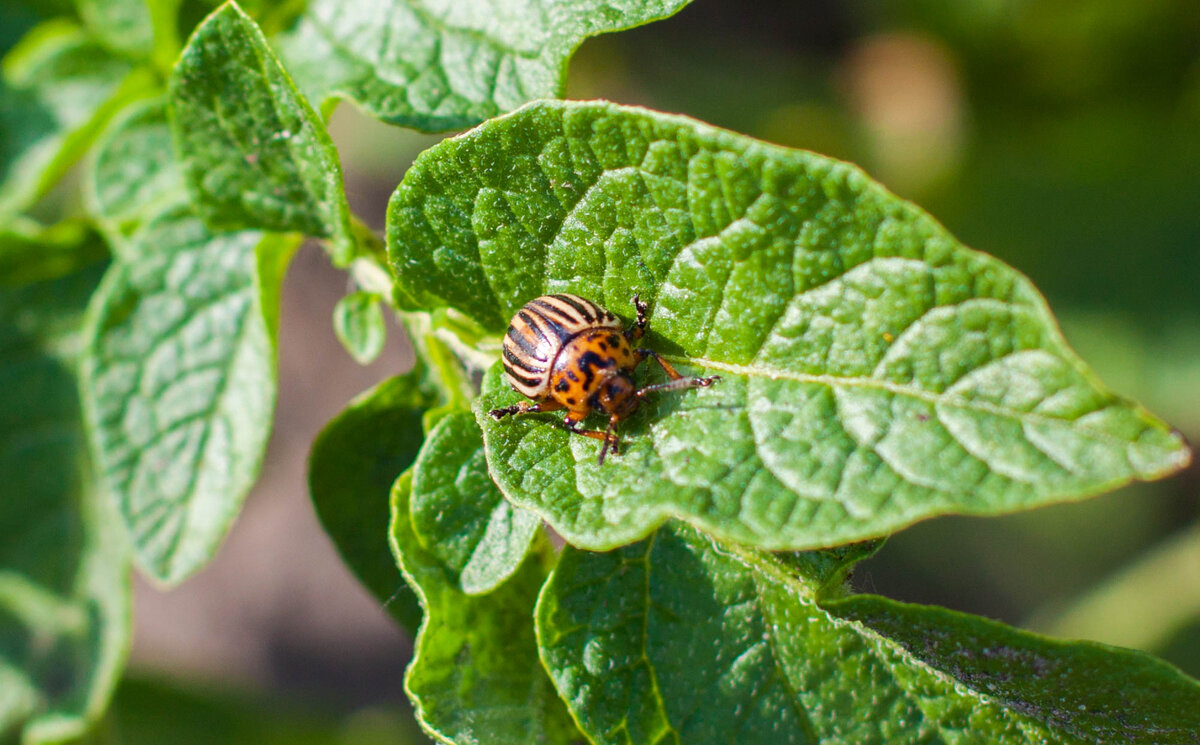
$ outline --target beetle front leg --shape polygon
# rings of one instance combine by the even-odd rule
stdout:
[[[648,386],[638,391],[637,396],[642,397],[645,393],[707,387],[720,380],[720,376],[698,377],[685,377],[678,373],[673,366],[652,350],[639,348],[634,351],[638,365],[647,358],[652,358],[660,365],[671,380],[670,382]]]
[[[618,454],[619,440],[614,428],[617,422],[617,417],[613,416],[610,420],[610,425],[606,431],[588,430],[577,428],[583,417],[569,412],[564,418],[563,424],[571,432],[604,442],[599,457],[599,465],[603,464],[605,456],[610,450],[614,454]]]

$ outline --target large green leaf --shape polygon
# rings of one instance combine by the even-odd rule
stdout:
[[[80,157],[107,118],[145,88],[149,80],[142,74],[134,72],[131,63],[115,57],[73,25],[56,20],[35,28],[4,58],[0,92],[0,194],[0,213],[20,210],[35,202]]]
[[[209,224],[221,228],[249,228],[298,232],[332,239],[334,256],[341,264],[350,261],[353,249],[349,214],[336,150],[322,121],[298,91],[253,21],[234,3],[229,1],[205,20],[192,35],[175,68],[169,84],[171,120],[188,184],[199,210]]]
[[[388,547],[389,497],[393,483],[413,463],[424,439],[423,416],[426,410],[438,402],[439,396],[423,379],[422,371],[417,370],[388,380],[360,395],[324,427],[314,442],[309,461],[309,488],[318,516],[345,561],[364,584],[408,631],[415,633],[422,615],[414,593],[403,581]]]
[[[468,594],[481,594],[491,591],[515,572],[528,552],[540,523],[538,517],[506,501],[488,475],[480,429],[472,413],[463,411],[447,415],[433,428],[414,466],[412,479],[411,510],[413,529],[424,548],[446,566],[459,574],[461,589]]]
[[[726,545],[676,522],[646,540],[610,553],[597,554],[566,547],[538,605],[538,634],[544,661],[584,731],[598,743],[709,742],[884,745],[939,743],[998,745],[1110,743],[1114,745],[1193,743],[1200,728],[1200,684],[1146,654],[1088,643],[1064,643],[1016,630],[991,621],[938,608],[907,605],[876,596],[844,596],[840,575],[869,549],[852,546],[838,552],[781,556]]]
[[[104,269],[94,261],[89,268],[49,281],[0,290],[0,477],[4,482],[4,496],[0,503],[0,742],[19,736],[24,743],[56,742],[80,735],[103,711],[124,661],[130,633],[129,554],[118,520],[93,483],[81,418],[76,374],[83,310]]]
[[[388,205],[388,244],[401,303],[418,307],[454,307],[498,334],[521,304],[545,292],[575,292],[629,316],[635,291],[651,303],[648,345],[689,373],[720,374],[722,381],[702,391],[656,397],[624,426],[621,455],[597,466],[598,443],[545,424],[550,414],[492,421],[485,410],[519,400],[492,372],[479,405],[489,468],[507,498],[541,515],[575,545],[603,550],[644,536],[669,516],[679,516],[724,538],[776,549],[825,546],[885,534],[923,518],[946,513],[993,514],[1087,496],[1135,479],[1152,479],[1182,466],[1190,456],[1179,435],[1141,408],[1107,391],[1064,343],[1041,296],[1020,273],[957,242],[925,212],[891,194],[852,166],[806,152],[775,147],[679,117],[603,103],[546,102],[532,105],[430,149],[410,169]]]
[[[84,367],[85,400],[101,477],[120,507],[141,567],[162,582],[177,583],[203,565],[215,551],[257,475],[270,430],[275,391],[275,308],[282,264],[297,239],[251,232],[214,234],[182,207],[161,215],[135,236],[135,257],[114,265],[97,295],[93,334]]]
[[[155,214],[182,201],[187,196],[178,162],[175,157],[163,99],[151,99],[131,106],[121,113],[104,133],[97,144],[84,179],[84,195],[90,215],[105,227],[114,238],[123,239],[127,233]]]
[[[300,85],[313,102],[322,104],[334,97],[349,98],[373,115],[391,123],[427,131],[440,131],[471,126],[533,99],[562,95],[568,58],[585,38],[648,23],[674,14],[691,0],[578,0],[569,3],[538,0],[533,2],[498,4],[489,0],[461,0],[451,3],[422,0],[313,0],[295,29],[280,39],[281,52]]]
[[[531,621],[535,600],[555,555],[543,537],[515,574],[495,591],[485,595],[467,596],[460,588],[459,573],[425,549],[413,531],[410,515],[411,473],[406,473],[398,479],[392,493],[391,546],[409,583],[416,590],[425,613],[405,682],[421,723],[439,741],[461,745],[546,743],[568,745],[582,740],[538,658],[537,646]]]

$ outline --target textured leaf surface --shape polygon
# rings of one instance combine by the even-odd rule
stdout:
[[[166,208],[187,198],[181,171],[175,157],[163,99],[153,99],[130,106],[116,118],[99,140],[85,180],[85,197],[92,217],[118,231],[127,230]]]
[[[198,26],[179,59],[170,81],[171,121],[183,163],[186,180],[205,219],[215,227],[292,231],[333,239],[336,258],[348,262],[353,247],[349,215],[337,153],[321,119],[299,93],[253,21],[235,4],[229,1]]]
[[[451,3],[414,0],[313,0],[295,29],[280,40],[281,53],[307,96],[317,105],[337,96],[351,99],[373,115],[391,123],[427,131],[440,131],[470,126],[536,98],[561,96],[567,62],[577,46],[590,36],[637,26],[670,16],[686,5],[690,0],[579,0],[567,3],[548,0],[497,3],[490,0],[461,0]]]
[[[841,597],[840,571],[864,552],[855,545],[831,554],[778,556],[722,544],[675,522],[642,542],[602,555],[566,547],[538,605],[538,633],[546,665],[583,729],[598,743],[708,742],[885,745],[944,743],[990,745],[1109,743],[1193,743],[1200,726],[1200,684],[1146,654],[1092,644],[1059,642],[944,609],[901,604],[875,596]]]
[[[329,422],[315,440],[309,461],[309,488],[320,521],[353,572],[409,632],[415,635],[422,613],[414,593],[405,583],[388,548],[389,497],[393,483],[413,462],[424,439],[422,419],[426,410],[437,403],[438,397],[423,381],[419,371],[390,379],[357,397],[338,416]]]
[[[540,523],[536,516],[509,503],[494,484],[487,472],[481,431],[471,412],[458,412],[446,416],[434,427],[415,464],[412,480],[411,508],[413,528],[423,547],[447,567],[459,574],[461,589],[468,594],[488,593],[514,573],[526,556]]]
[[[0,478],[5,483],[0,508],[0,742],[21,737],[25,743],[56,742],[79,735],[103,711],[124,660],[130,632],[129,554],[117,519],[92,483],[79,403],[76,374],[83,310],[104,269],[94,262],[87,268],[51,281],[0,290]]]
[[[138,234],[137,260],[114,264],[99,294],[94,333],[84,368],[87,405],[100,472],[132,535],[139,564],[154,577],[174,584],[200,567],[216,549],[256,477],[270,429],[275,390],[274,319],[278,277],[272,270],[260,285],[259,265],[274,268],[295,242],[254,232],[213,234],[196,218],[179,208],[160,217]]]
[[[115,57],[73,25],[55,21],[36,28],[5,57],[0,88],[0,196],[0,212],[18,211],[32,204],[79,158],[105,121],[145,85],[145,79],[132,73],[132,64]]]
[[[544,517],[574,545],[604,549],[642,537],[669,516],[682,517],[723,537],[768,548],[813,548],[885,534],[919,519],[945,513],[991,514],[1087,496],[1131,480],[1154,478],[1186,464],[1188,453],[1180,437],[1159,420],[1103,388],[1063,341],[1043,300],[1025,277],[994,259],[961,246],[927,214],[890,194],[852,166],[805,152],[771,146],[685,119],[606,103],[537,103],[428,150],[407,173],[389,205],[388,243],[401,302],[418,306],[453,306],[498,334],[521,304],[545,292],[574,292],[629,317],[634,292],[651,302],[649,345],[688,372],[721,374],[723,381],[707,390],[654,398],[623,428],[623,453],[598,467],[598,443],[546,425],[549,415],[481,422],[492,476],[508,498]],[[492,376],[479,413],[519,399]]]
[[[413,530],[410,514],[411,473],[398,479],[392,493],[391,546],[410,585],[415,588],[426,613],[406,677],[406,688],[416,708],[419,722],[440,741],[460,745],[521,743],[571,744],[583,741],[540,662],[531,621],[534,604],[554,555],[546,539],[541,539],[512,578],[491,593],[475,597],[462,593],[458,573],[423,548]]]
[[[380,304],[380,296],[372,292],[358,291],[345,296],[335,305],[333,316],[333,326],[338,339],[355,360],[361,364],[368,364],[380,354],[386,341],[386,329],[384,316]]]

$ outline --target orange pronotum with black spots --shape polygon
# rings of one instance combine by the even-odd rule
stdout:
[[[506,377],[514,389],[533,400],[488,412],[497,420],[507,415],[567,409],[563,424],[572,432],[603,441],[598,462],[602,463],[609,449],[616,453],[618,448],[617,423],[632,414],[647,393],[710,386],[718,377],[683,377],[654,351],[632,346],[642,336],[647,323],[647,305],[633,296],[638,319],[628,330],[622,330],[620,320],[606,309],[586,299],[568,293],[541,296],[525,304],[512,319],[503,343],[503,360]],[[637,389],[631,376],[636,367],[648,357],[657,361],[672,380]],[[609,414],[609,425],[604,432],[580,429],[578,425],[594,410]]]

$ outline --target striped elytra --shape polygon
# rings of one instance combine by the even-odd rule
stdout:
[[[503,365],[506,376],[513,388],[530,399],[541,400],[548,397],[552,372],[556,358],[568,341],[585,331],[604,329],[621,329],[621,322],[615,315],[590,300],[569,294],[543,295],[528,302],[514,315],[503,341]]]

